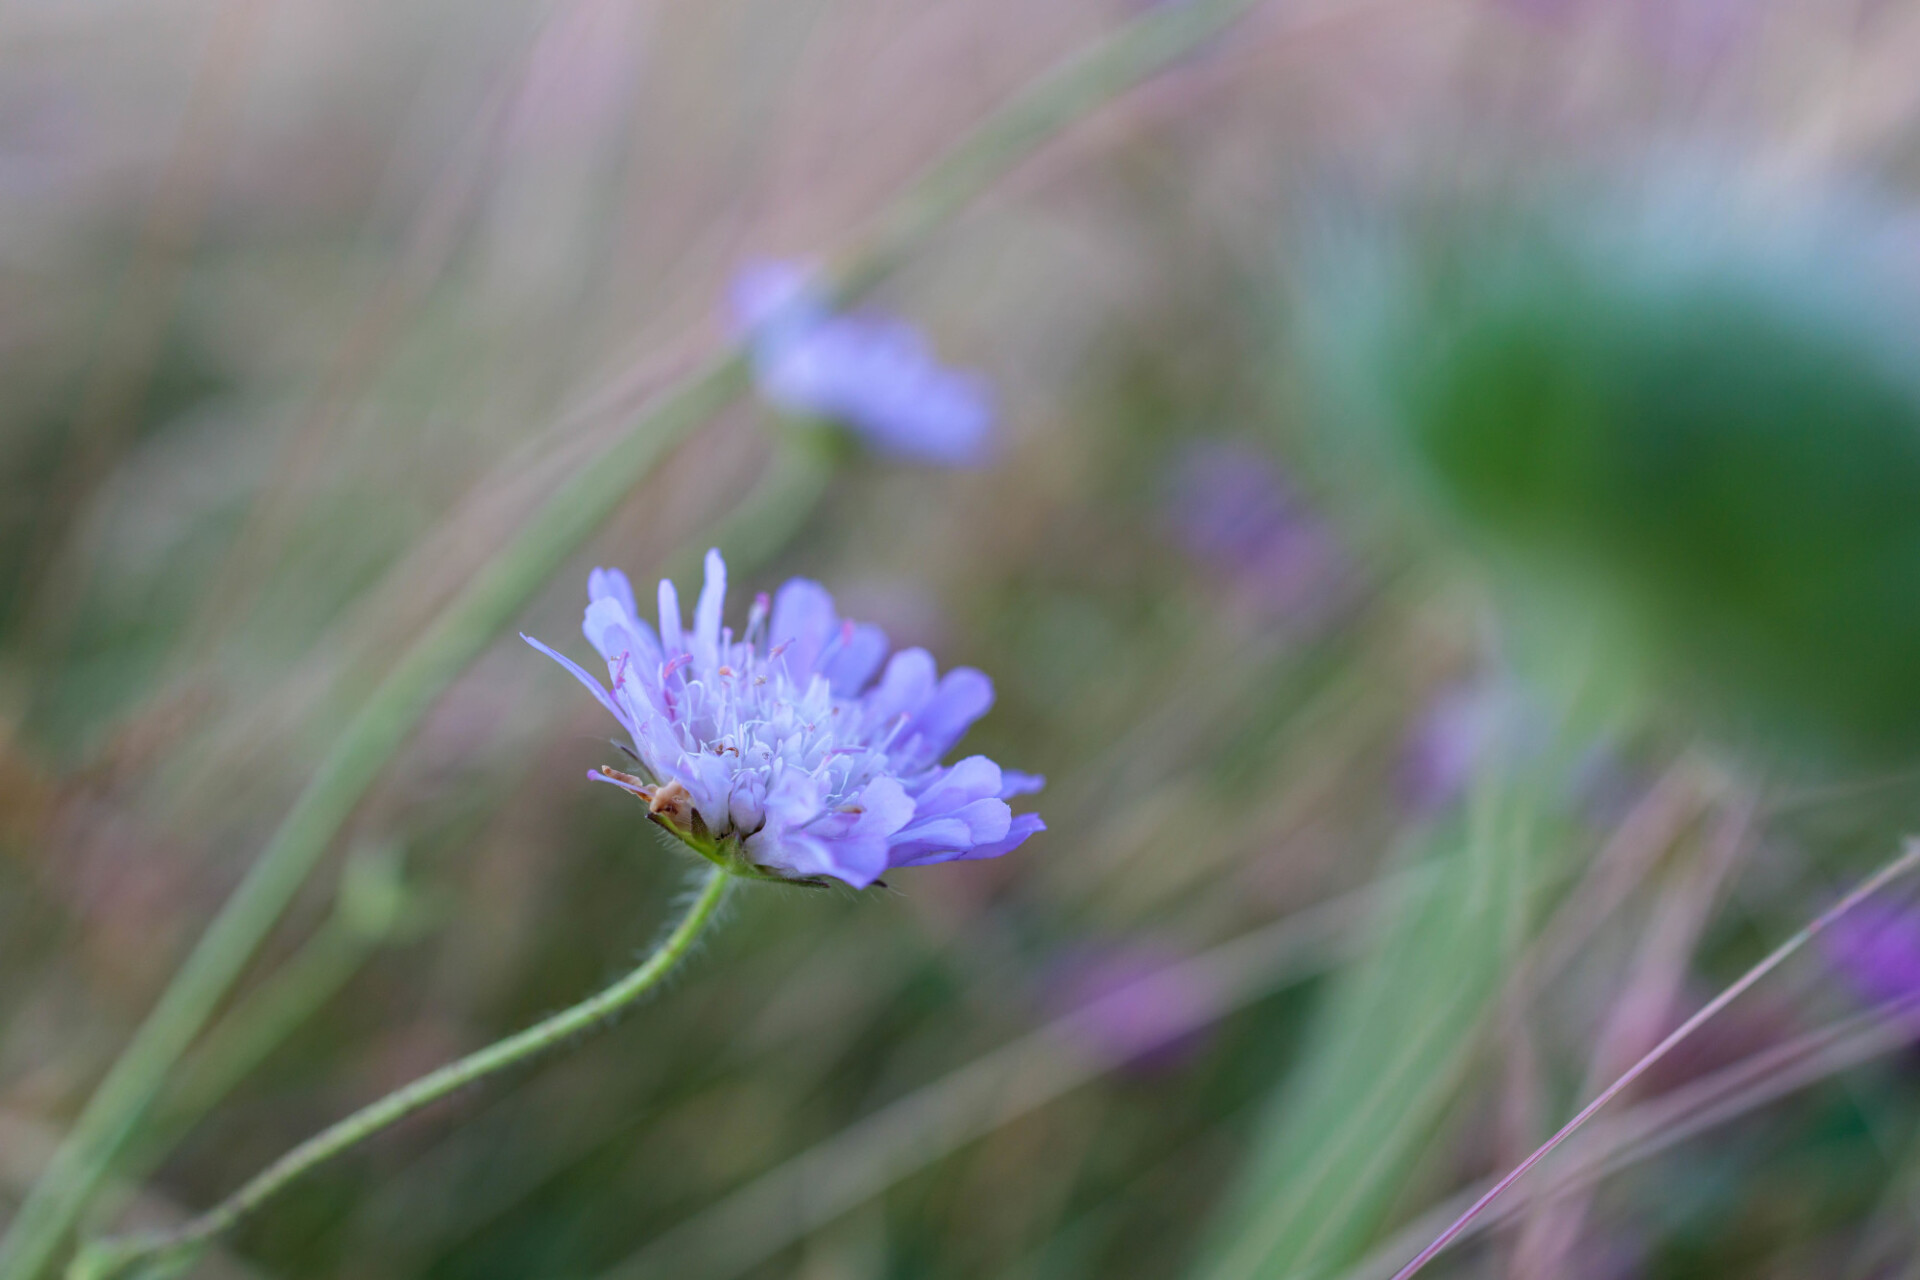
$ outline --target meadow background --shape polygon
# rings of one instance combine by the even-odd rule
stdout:
[[[460,1095],[320,1171],[205,1257],[197,1274],[239,1277],[1381,1277],[1669,1028],[1896,849],[1920,810],[1911,759],[1745,749],[1714,715],[1614,688],[1576,590],[1547,602],[1547,639],[1519,642],[1501,561],[1374,465],[1346,456],[1324,272],[1344,234],[1596,182],[1617,194],[1706,173],[1730,209],[1848,200],[1904,245],[1920,167],[1920,7],[1893,0],[1273,0],[1064,127],[906,255],[869,300],[921,326],[943,360],[990,380],[999,419],[991,464],[956,470],[835,452],[747,393],[699,423],[440,700],[370,793],[128,1149],[90,1226],[175,1223],[353,1106],[588,993],[653,941],[688,872],[587,769],[610,761],[602,713],[512,629],[582,652],[576,622],[589,566],[690,580],[707,545],[728,553],[737,599],[799,573],[827,584],[845,612],[994,676],[999,701],[967,746],[1047,777],[1044,834],[1005,859],[903,872],[866,894],[752,887],[671,988],[577,1051]],[[728,341],[727,284],[753,258],[823,259],[857,243],[889,200],[987,113],[1064,57],[1181,5],[850,0],[372,4],[349,0],[97,0],[0,8],[0,1221],[19,1203],[73,1116],[357,705],[479,565],[643,406]],[[1431,1275],[1597,1279],[1920,1276],[1920,1086],[1908,1023],[1872,1005],[1920,991],[1920,947],[1891,895],[1867,959],[1810,951],[1686,1044],[1535,1185]]]

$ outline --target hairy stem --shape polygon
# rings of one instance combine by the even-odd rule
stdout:
[[[673,931],[638,968],[593,996],[523,1030],[438,1069],[360,1109],[287,1152],[214,1207],[171,1231],[96,1243],[82,1250],[69,1272],[70,1280],[107,1280],[149,1269],[168,1274],[193,1258],[209,1241],[230,1229],[305,1174],[428,1105],[479,1080],[521,1064],[606,1023],[609,1018],[651,991],[688,953],[723,901],[733,877],[717,866],[707,872],[697,896]]]

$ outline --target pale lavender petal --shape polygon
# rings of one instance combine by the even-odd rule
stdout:
[[[918,844],[966,847],[993,842],[1005,838],[1010,827],[1011,813],[1005,802],[994,797],[976,801],[926,821],[918,821],[898,833],[894,842],[899,845]]]
[[[804,832],[777,828],[770,825],[746,840],[743,847],[756,865],[796,878],[827,875],[840,876],[839,867],[826,842]]]
[[[915,803],[897,779],[884,775],[875,779],[848,803],[824,811],[806,825],[809,835],[828,840],[879,838],[892,836],[913,819],[916,811]]]
[[[931,656],[924,649],[912,648],[895,653],[888,663],[879,683],[866,695],[870,714],[877,722],[888,723],[901,714],[917,714],[933,695],[936,687],[937,669]]]
[[[820,848],[828,864],[820,870],[820,874],[831,874],[857,889],[867,888],[889,868],[887,840],[883,837],[858,834],[841,839],[820,841]]]
[[[596,568],[589,573],[589,602],[611,598],[618,603],[629,618],[639,620],[640,615],[630,581],[620,569]]]
[[[785,645],[788,669],[796,673],[812,671],[821,651],[839,628],[839,620],[830,595],[817,582],[795,577],[783,585],[776,595],[770,620],[769,643],[775,648]]]
[[[732,786],[732,773],[719,757],[701,752],[683,754],[678,761],[677,777],[687,789],[698,812],[710,831],[724,829],[729,819],[729,805]]]
[[[1002,783],[999,795],[1001,799],[1009,799],[1019,795],[1036,793],[1044,788],[1046,780],[1043,775],[1022,773],[1010,770],[1002,770]]]
[[[967,824],[970,843],[975,846],[990,845],[1005,838],[1011,829],[1012,813],[1006,802],[996,797],[990,797],[972,802],[957,809],[951,814]]]
[[[936,760],[943,756],[974,722],[990,708],[995,698],[992,683],[982,672],[969,668],[955,668],[943,678],[933,696],[920,711],[909,727],[908,734],[919,737],[922,750],[928,759]]]
[[[615,597],[606,596],[594,601],[585,612],[582,624],[583,635],[610,665],[617,662],[624,655],[630,655],[630,661],[644,670],[656,668],[661,660],[661,651],[650,627],[628,614]]]
[[[889,646],[888,638],[879,627],[868,624],[853,625],[844,642],[834,648],[830,657],[821,664],[820,670],[829,680],[835,696],[855,697],[870,681],[887,654]]]
[[[997,764],[985,756],[976,755],[964,759],[943,771],[917,796],[918,812],[926,816],[936,816],[983,798],[998,798],[1003,792],[1003,772]]]
[[[917,846],[951,848],[971,844],[970,828],[965,820],[956,816],[946,816],[915,824],[899,833],[896,843],[903,848]]]
[[[862,811],[857,825],[864,832],[882,837],[891,836],[912,820],[916,812],[916,803],[897,779],[882,775],[868,784],[860,793],[857,803]]]
[[[665,656],[670,659],[685,651],[682,629],[682,621],[677,590],[670,579],[662,579],[658,587],[659,634]]]
[[[1023,844],[1031,836],[1047,829],[1043,820],[1037,814],[1023,814],[1013,817],[1005,836],[996,841],[976,846],[961,856],[968,859],[982,859],[1002,856]]]
[[[705,558],[705,582],[695,610],[693,645],[697,669],[704,675],[711,673],[720,663],[719,655],[720,633],[726,586],[726,568],[719,551],[711,548]]]
[[[891,859],[896,866],[915,865],[948,860],[967,855],[974,849],[993,846],[1005,840],[1012,829],[1013,816],[1005,802],[991,798],[972,803],[932,821],[917,822],[893,837]]]
[[[806,774],[794,769],[784,769],[775,773],[764,805],[769,826],[799,827],[821,816],[827,797],[826,783],[817,776]]]
[[[631,731],[632,726],[629,718],[617,704],[598,679],[594,677],[567,657],[536,639],[522,633],[520,637],[533,647],[559,663],[593,694],[603,707],[607,709],[623,726]]]

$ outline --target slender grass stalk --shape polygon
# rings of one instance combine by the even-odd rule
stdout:
[[[92,1244],[81,1251],[69,1271],[69,1280],[107,1280],[149,1269],[168,1275],[192,1259],[214,1238],[224,1233],[303,1175],[419,1110],[479,1080],[517,1066],[607,1024],[608,1019],[652,990],[688,953],[723,901],[734,877],[715,866],[706,873],[699,892],[676,927],[638,968],[593,996],[516,1033],[434,1071],[360,1109],[287,1152],[221,1202],[174,1230]]]
[[[1851,909],[1900,876],[1920,866],[1920,841],[1909,842],[1906,851],[1796,933],[1714,998],[1623,1073],[1534,1152],[1491,1187],[1411,1261],[1394,1274],[1393,1280],[1409,1280],[1460,1235],[1491,1203],[1692,1033]]]
[[[1521,774],[1503,767],[1484,771],[1460,819],[1421,833],[1405,852],[1423,866],[1446,856],[1452,865],[1433,893],[1390,901],[1367,927],[1364,952],[1327,994],[1316,1018],[1311,1049],[1267,1107],[1241,1191],[1228,1206],[1194,1273],[1215,1280],[1330,1274],[1360,1254],[1446,1114],[1446,1102],[1463,1085],[1512,958],[1521,950],[1567,845],[1543,805],[1531,765]]]
[[[427,628],[374,691],[315,770],[301,795],[92,1096],[0,1241],[0,1280],[39,1280],[171,1070],[217,1008],[348,817],[439,695],[672,446],[732,399],[745,383],[745,356],[736,342],[690,374],[643,413],[633,429],[569,480]],[[1222,30],[1261,0],[1195,0],[1151,10],[1039,78],[975,128],[884,209],[868,235],[830,274],[845,297],[878,280],[980,192],[1084,114],[1156,72]]]
[[[1851,1068],[1913,1044],[1920,1031],[1920,996],[1907,996],[1751,1054],[1720,1070],[1643,1102],[1612,1119],[1597,1121],[1578,1146],[1568,1168],[1553,1182],[1519,1185],[1463,1229],[1455,1244],[1496,1229],[1541,1202],[1570,1194],[1588,1194],[1602,1181],[1668,1151],[1675,1146]],[[1398,1265],[1394,1261],[1434,1235],[1493,1184],[1491,1177],[1457,1194],[1409,1224],[1355,1266],[1339,1274],[1336,1280],[1388,1280]]]
[[[278,969],[229,1008],[197,1044],[119,1161],[115,1181],[135,1185],[162,1162],[188,1132],[262,1062],[343,988],[378,949],[421,933],[431,913],[410,898],[402,883],[395,850],[357,851],[349,858],[331,914]],[[96,1202],[95,1210],[109,1215],[112,1209]]]
[[[737,352],[716,359],[646,415],[641,426],[560,488],[506,549],[480,571],[383,679],[323,760],[261,854],[233,892],[98,1088],[23,1205],[0,1247],[0,1280],[33,1280],[43,1274],[67,1232],[176,1064],[221,1003],[345,821],[442,691],[493,639],[548,577],[612,510],[667,449],[730,400],[743,383],[744,363]]]

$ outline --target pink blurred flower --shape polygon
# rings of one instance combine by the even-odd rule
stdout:
[[[1046,978],[1045,1005],[1056,1018],[1070,1018],[1076,1038],[1101,1057],[1133,1071],[1152,1074],[1175,1069],[1192,1059],[1204,1041],[1204,1028],[1212,1022],[1218,1001],[1213,991],[1181,967],[1185,956],[1155,943],[1131,942],[1068,954]]]
[[[1176,463],[1166,501],[1167,517],[1180,544],[1195,559],[1228,577],[1243,594],[1269,612],[1286,613],[1299,609],[1330,584],[1339,566],[1338,550],[1327,528],[1308,511],[1278,469],[1261,451],[1236,441],[1216,440],[1193,444]]]

